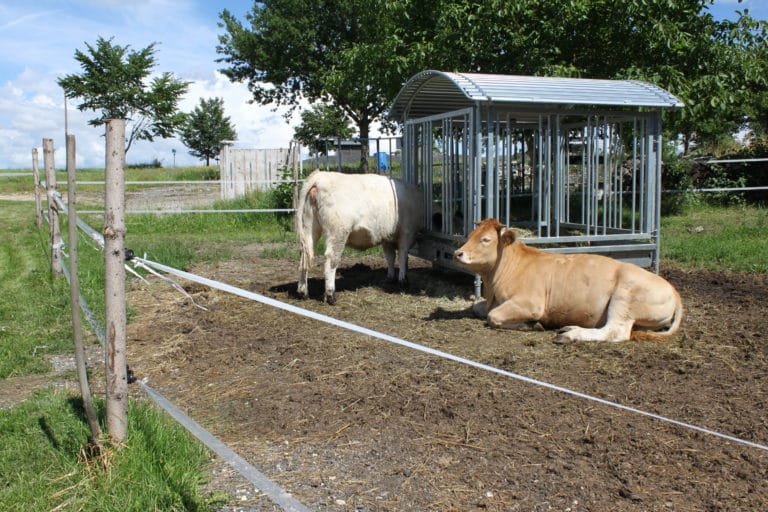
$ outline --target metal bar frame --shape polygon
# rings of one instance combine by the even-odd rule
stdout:
[[[620,258],[629,253],[658,272],[661,153],[661,116],[659,111],[599,110],[506,107],[492,104],[476,104],[472,107],[423,118],[407,120],[404,127],[403,170],[405,179],[423,185],[428,224],[439,207],[442,215],[442,225],[426,232],[426,251],[418,254],[450,267],[448,252],[467,236],[477,221],[493,215],[509,226],[530,227],[535,238],[530,243],[554,252],[599,252]],[[442,256],[438,259],[428,253],[436,247]],[[523,207],[527,201],[530,206],[527,218]]]

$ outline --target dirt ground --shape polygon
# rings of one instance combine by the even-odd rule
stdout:
[[[130,289],[129,364],[136,373],[312,510],[325,511],[745,511],[768,510],[768,455],[766,451],[436,357],[210,289],[181,281],[205,312],[165,283],[137,284]],[[321,261],[312,269],[308,301],[295,296],[297,268],[293,260],[263,258],[260,246],[252,245],[235,260],[188,269],[196,273],[387,334],[542,381],[765,445],[768,441],[767,321],[768,275],[685,270],[664,264],[661,273],[679,289],[687,309],[682,330],[665,342],[553,344],[554,332],[493,331],[471,315],[472,277],[434,271],[430,264],[413,258],[407,291],[386,287],[383,257],[345,257],[338,274],[336,306],[322,303]],[[228,510],[272,510],[269,500],[224,477],[217,485],[231,485],[237,499]]]

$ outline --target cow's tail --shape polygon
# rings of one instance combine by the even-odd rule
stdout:
[[[317,212],[317,202],[316,198],[317,190],[317,182],[320,176],[319,171],[315,171],[305,180],[300,193],[297,207],[296,218],[296,225],[299,239],[301,254],[300,270],[306,271],[313,265],[314,251],[314,247],[317,242],[314,238],[313,230]]]
[[[631,340],[640,341],[662,341],[679,330],[682,321],[683,313],[683,307],[682,300],[679,294],[675,290],[675,310],[672,323],[666,330],[660,331],[638,330],[633,330],[631,334]]]

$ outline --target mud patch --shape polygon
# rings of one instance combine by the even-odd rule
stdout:
[[[163,283],[130,289],[129,301],[136,314],[129,326],[129,361],[133,370],[312,510],[542,510],[762,510],[768,502],[768,455],[763,451],[435,357],[192,284],[184,283],[205,312]],[[256,246],[237,260],[191,268],[193,272],[372,329],[536,379],[763,444],[768,442],[766,369],[768,316],[763,312],[768,289],[768,275],[689,271],[665,264],[661,271],[681,292],[687,311],[682,330],[665,343],[553,345],[554,332],[493,331],[470,314],[472,277],[435,272],[424,261],[412,260],[407,291],[387,288],[382,258],[371,256],[345,259],[339,273],[336,306],[322,304],[321,267],[312,269],[309,301],[295,298],[296,262],[262,258]]]

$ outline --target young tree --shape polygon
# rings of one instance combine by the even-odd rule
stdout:
[[[224,115],[224,98],[213,98],[209,100],[201,98],[199,104],[192,112],[187,114],[178,132],[183,143],[190,149],[189,154],[206,161],[206,166],[210,165],[210,159],[219,155],[222,141],[235,139],[237,136],[229,117]]]
[[[310,149],[311,154],[325,154],[327,150],[326,139],[349,138],[354,133],[349,120],[338,107],[322,104],[302,112],[301,116],[302,122],[294,129],[294,138]]]
[[[101,126],[109,119],[127,119],[129,125],[125,151],[129,150],[133,142],[140,140],[153,141],[155,137],[167,138],[172,137],[183,118],[178,112],[177,104],[181,96],[186,93],[189,83],[178,80],[168,71],[150,79],[150,74],[155,65],[155,43],[138,51],[129,51],[129,46],[114,45],[111,39],[98,38],[95,46],[86,43],[87,53],[76,49],[75,58],[81,65],[82,73],[67,75],[57,80],[68,98],[81,98],[82,102],[77,107],[80,111],[93,110],[101,114],[88,122],[93,126]]]

